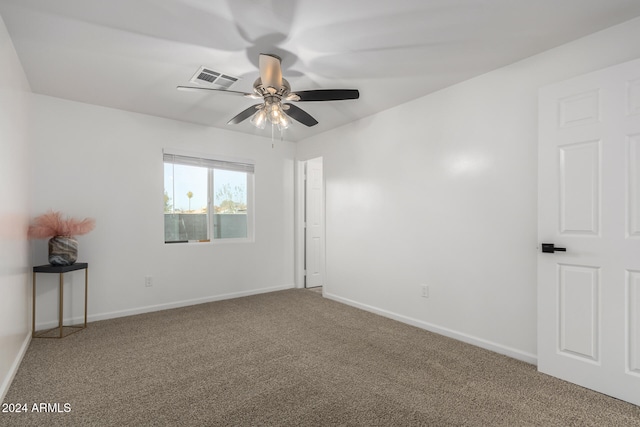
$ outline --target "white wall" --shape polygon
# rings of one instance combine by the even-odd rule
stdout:
[[[0,17],[0,154],[0,235],[0,401],[2,401],[28,343],[30,336],[29,308],[30,284],[28,249],[26,234],[29,217],[29,148],[27,128],[29,86],[3,21]]]
[[[96,230],[79,238],[79,261],[89,262],[89,321],[289,287],[293,285],[293,162],[295,146],[288,142],[276,142],[273,149],[270,139],[263,138],[33,94],[32,131],[33,136],[32,201],[34,215],[53,209],[75,217],[92,217],[96,219]],[[255,242],[220,244],[163,244],[163,172],[162,149],[166,147],[207,154],[255,160]],[[57,276],[39,274],[38,279],[38,325],[56,320],[55,304]],[[82,317],[83,273],[68,274],[71,312],[64,317]],[[47,263],[46,240],[34,241],[34,259],[36,263]],[[153,287],[145,287],[143,278],[148,275],[153,277]]]
[[[537,134],[537,90],[543,85],[640,57],[640,18],[630,21],[335,130],[299,142],[297,156],[301,160],[323,155],[326,185],[326,214],[327,296],[534,363],[536,356]],[[421,283],[429,284],[430,298],[419,296]]]

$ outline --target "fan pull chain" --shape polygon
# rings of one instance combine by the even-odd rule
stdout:
[[[272,149],[275,148],[275,126],[277,125],[271,124],[271,135],[272,145]],[[280,142],[284,142],[284,134],[286,129],[279,129],[280,133]]]

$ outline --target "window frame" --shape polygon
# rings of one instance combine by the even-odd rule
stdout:
[[[206,163],[208,162],[233,165],[237,165],[246,170],[236,170],[246,174],[246,217],[247,237],[233,237],[215,238],[216,226],[214,204],[214,170],[234,170],[233,168],[217,167],[213,165],[199,165],[202,167],[207,167],[207,208],[208,216],[207,220],[209,241],[190,240],[186,241],[167,241],[162,238],[165,245],[187,244],[208,245],[214,245],[236,243],[254,243],[255,237],[255,161],[248,159],[232,158],[232,157],[189,152],[183,150],[167,149],[163,149],[162,163],[163,165],[163,175],[165,164],[182,164],[190,167],[189,164],[177,162],[167,161],[167,156],[174,156],[182,158],[190,158],[195,161],[200,160]],[[163,177],[163,195],[165,189]],[[163,217],[163,228],[164,226],[164,215]],[[175,198],[175,193],[171,195]],[[195,163],[190,166],[196,166]]]

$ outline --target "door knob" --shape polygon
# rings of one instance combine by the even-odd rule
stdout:
[[[545,253],[553,253],[557,251],[559,251],[566,252],[566,248],[554,247],[556,246],[552,243],[542,243],[542,252]]]

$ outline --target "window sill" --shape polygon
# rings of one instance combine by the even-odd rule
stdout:
[[[254,239],[250,238],[227,238],[225,239],[201,240],[189,240],[164,242],[165,245],[174,245],[176,244],[181,245],[198,246],[219,245],[224,244],[247,243],[254,243]]]

